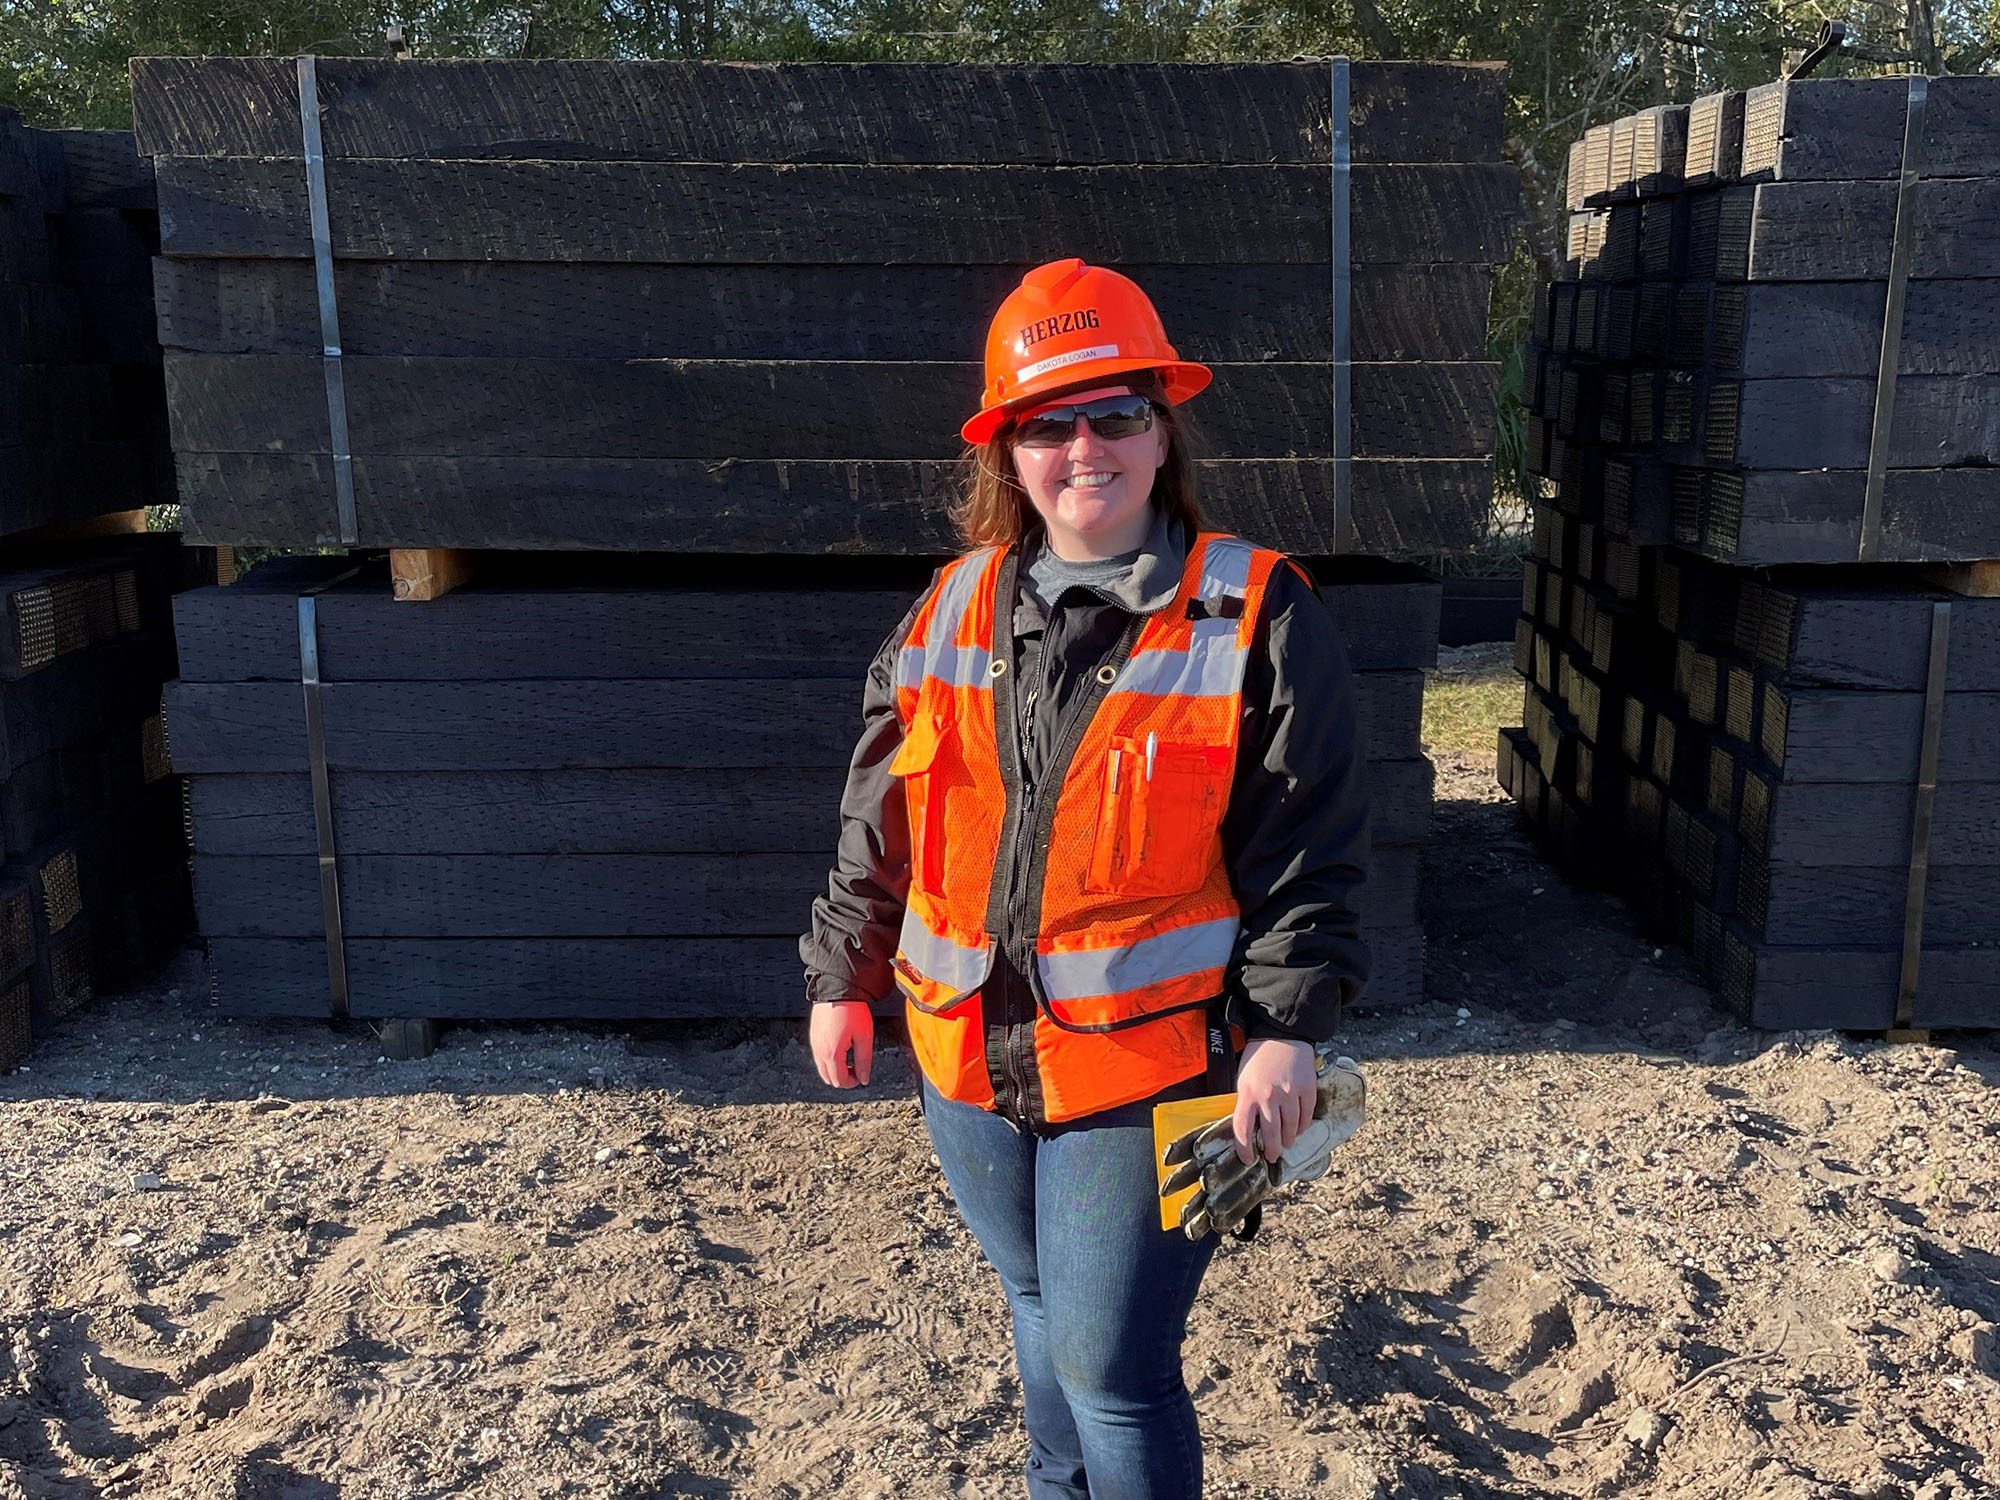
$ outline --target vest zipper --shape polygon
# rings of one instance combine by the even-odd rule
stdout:
[[[1020,1117],[1031,1126],[1046,1123],[1034,1050],[1034,1035],[1037,1012],[1033,976],[1035,942],[1031,933],[1023,942],[1018,921],[1012,922],[1017,950],[1009,958],[1020,981],[1020,992],[1009,986],[1006,1028],[1002,1048],[1004,1065]],[[1051,637],[1055,631],[1055,610],[1050,609],[1036,658],[1032,682],[1026,684],[1026,695],[1014,715],[1015,742],[1018,747],[1020,806],[1017,829],[1035,826],[1040,782],[1028,769],[1036,763],[1035,707],[1050,682]],[[1031,877],[1032,853],[1017,836],[1012,852],[1010,892],[1019,890]],[[1026,1001],[1017,1011],[1017,999]]]
[[[1033,1035],[1037,1012],[1034,997],[1032,971],[1035,945],[1032,935],[1025,940],[1027,967],[1021,963],[1019,924],[1015,923],[1017,952],[1009,957],[1020,982],[1018,989],[1026,991],[1025,1015],[1016,1013],[1017,987],[1009,984],[1006,1029],[1003,1054],[1016,1105],[1023,1119],[1031,1125],[1042,1123],[1039,1087],[1031,1093],[1028,1086],[1030,1075],[1034,1073]],[[1020,827],[1032,825],[1036,804],[1036,786],[1023,778]],[[1014,849],[1012,889],[1017,889],[1027,870],[1019,838]]]
[[[1134,614],[1110,653],[1094,672],[1081,700],[1075,704],[1057,739],[1042,780],[1055,787],[1056,796],[1039,802],[1039,788],[1025,774],[1022,739],[1024,723],[1013,695],[1019,675],[1011,671],[995,681],[995,745],[1000,749],[1001,777],[1013,803],[1013,817],[1002,833],[1012,832],[1007,883],[995,879],[988,911],[989,931],[1014,934],[1009,954],[1027,992],[1028,1016],[1016,1023],[1013,992],[1009,990],[1002,1057],[1005,1078],[1030,1129],[1048,1124],[1034,1049],[1035,1025],[1047,1005],[1041,993],[1036,951],[1046,848],[1069,765],[1111,684],[1100,674],[1109,665],[1112,682],[1129,659],[1148,617]],[[1003,558],[995,586],[992,649],[999,650],[1003,627],[1010,650],[1014,641],[1011,624],[1019,558],[1017,550]],[[1046,681],[1048,643],[1045,635],[1035,689]],[[1003,707],[1011,722],[1003,734],[1000,713]]]
[[[1044,768],[1043,782],[1055,787],[1055,796],[1037,801],[1037,789],[1023,778],[1021,814],[1014,849],[1015,880],[1009,892],[1019,901],[1013,915],[1028,914],[1027,922],[1013,921],[1018,951],[1015,965],[1026,983],[1034,1010],[1046,1010],[1037,961],[1037,943],[1046,853],[1070,764],[1113,681],[1129,659],[1147,618],[1136,614],[1128,622],[1108,657],[1095,668],[1081,699],[1071,707]],[[1047,1123],[1033,1051],[1033,1018],[1020,1029],[1027,1046],[1021,1049],[1023,1069],[1033,1075],[1037,1086],[1027,1098],[1031,1120],[1039,1126]],[[1011,1035],[1007,1051],[1011,1061],[1018,1053]],[[1103,673],[1110,667],[1110,681]]]

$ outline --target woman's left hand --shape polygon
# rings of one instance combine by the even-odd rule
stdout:
[[[1253,1141],[1261,1142],[1263,1159],[1275,1162],[1311,1120],[1318,1097],[1314,1050],[1308,1042],[1279,1038],[1253,1038],[1246,1044],[1237,1071],[1237,1102],[1233,1118],[1236,1153],[1245,1165],[1255,1160],[1257,1151]]]

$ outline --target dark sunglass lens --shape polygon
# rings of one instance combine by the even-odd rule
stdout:
[[[1091,419],[1093,429],[1102,439],[1115,440],[1134,436],[1149,430],[1153,423],[1153,409],[1150,402],[1139,396],[1105,398],[1101,401],[1089,403],[1084,409]]]
[[[1065,445],[1070,439],[1074,430],[1074,419],[1071,411],[1065,411],[1027,419],[1019,423],[1016,433],[1017,444],[1030,447],[1049,447]]]
[[[1071,407],[1057,408],[1020,422],[1015,430],[1015,441],[1020,446],[1040,448],[1065,446],[1073,437],[1076,415],[1082,414],[1093,432],[1102,439],[1115,440],[1131,437],[1150,430],[1154,419],[1154,407],[1147,398],[1136,396],[1115,396]]]

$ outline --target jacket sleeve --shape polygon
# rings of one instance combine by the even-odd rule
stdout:
[[[1368,807],[1353,674],[1332,617],[1312,585],[1287,565],[1273,576],[1244,684],[1244,712],[1236,776],[1223,828],[1224,850],[1242,912],[1242,928],[1226,984],[1234,1009],[1243,1009],[1247,1035],[1325,1041],[1338,1027],[1341,1008],[1358,996],[1369,974],[1369,955],[1360,931],[1358,896],[1369,866]]]
[[[867,671],[863,693],[861,734],[852,756],[841,801],[837,850],[826,893],[813,900],[810,930],[799,942],[811,1002],[878,1001],[895,991],[891,963],[896,951],[908,886],[909,835],[902,783],[887,771],[901,744],[903,727],[896,711],[895,674],[897,658],[923,602],[921,597],[881,646]]]

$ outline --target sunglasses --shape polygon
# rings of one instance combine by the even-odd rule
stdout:
[[[1095,435],[1108,441],[1130,438],[1152,430],[1156,407],[1142,395],[1115,395],[1083,403],[1050,408],[1018,422],[1014,430],[1014,443],[1021,447],[1046,449],[1066,446],[1073,437],[1075,420],[1080,416]]]

